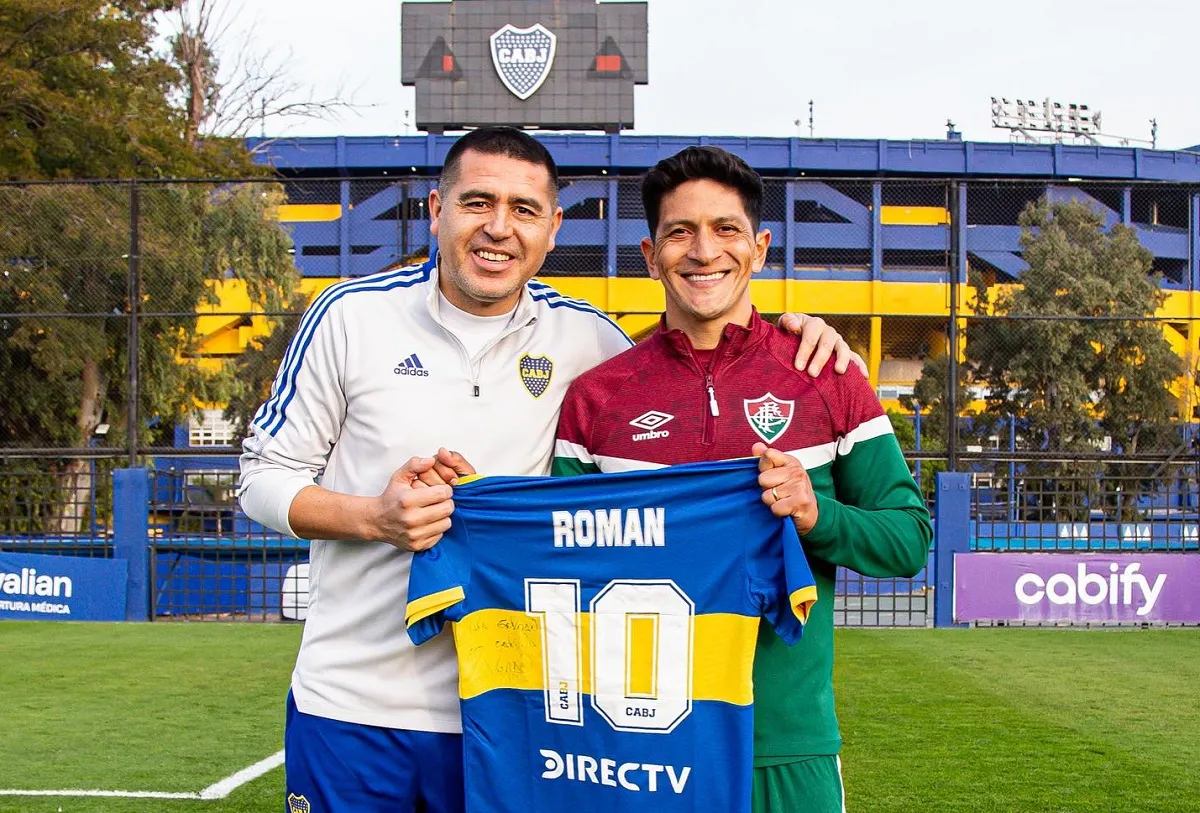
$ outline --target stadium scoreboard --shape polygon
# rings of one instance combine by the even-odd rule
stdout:
[[[403,85],[416,87],[416,127],[434,133],[494,124],[541,128],[617,132],[634,126],[634,84],[647,84],[647,4],[643,2],[600,3],[593,0],[451,0],[447,2],[404,3],[401,11],[401,77]]]

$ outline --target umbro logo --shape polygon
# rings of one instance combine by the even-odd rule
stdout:
[[[417,376],[427,377],[430,373],[423,366],[417,355],[415,353],[410,356],[398,364],[394,369],[394,373],[398,375]]]
[[[673,420],[675,416],[655,410],[651,410],[630,421],[630,425],[646,431],[632,435],[632,441],[638,441],[665,438],[670,434],[668,430],[659,430],[663,426]]]

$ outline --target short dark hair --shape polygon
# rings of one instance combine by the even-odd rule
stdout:
[[[750,219],[753,230],[757,232],[761,219],[763,185],[761,177],[741,158],[723,149],[712,146],[691,146],[668,158],[659,161],[643,178],[641,192],[648,226],[652,239],[659,224],[662,198],[668,193],[688,181],[706,179],[711,180],[734,189],[741,198],[745,212]]]
[[[526,133],[518,129],[504,126],[489,126],[473,130],[460,137],[451,147],[446,156],[439,179],[439,187],[446,189],[456,183],[463,154],[469,150],[488,155],[501,155],[544,167],[549,175],[552,197],[557,200],[558,178],[557,167],[547,148]]]

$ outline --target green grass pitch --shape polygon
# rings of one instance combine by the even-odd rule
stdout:
[[[848,808],[853,813],[884,811],[939,811],[1065,813],[1200,811],[1200,629],[1096,631],[982,628],[978,630],[838,630],[836,671]],[[167,623],[128,625],[0,622],[0,789],[97,789],[194,793],[280,750],[284,699],[301,628],[293,625],[195,624]],[[243,813],[282,810],[282,769],[277,768],[217,801],[186,800],[0,796],[0,813]]]

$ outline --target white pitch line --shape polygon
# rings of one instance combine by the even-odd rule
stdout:
[[[189,792],[122,791],[69,789],[63,790],[18,790],[0,789],[0,796],[49,796],[94,797],[139,798],[174,799],[201,799],[200,794]]]
[[[284,763],[284,750],[280,751],[213,784],[199,792],[124,791],[71,789],[57,790],[32,790],[0,789],[0,796],[75,797],[144,798],[163,799],[216,800],[225,798],[240,786],[256,779]]]
[[[221,799],[225,798],[234,790],[242,785],[254,780],[284,763],[285,753],[282,749],[274,754],[215,783],[200,791],[199,798],[206,800]]]

